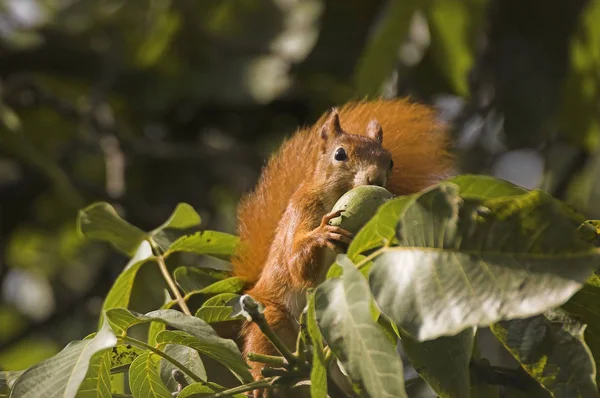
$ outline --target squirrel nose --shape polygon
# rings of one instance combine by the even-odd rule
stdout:
[[[385,184],[385,180],[382,175],[379,175],[375,176],[367,176],[367,185],[371,185],[384,186]]]

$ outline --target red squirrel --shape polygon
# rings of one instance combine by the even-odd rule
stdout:
[[[238,208],[238,229],[242,244],[234,260],[234,275],[242,278],[247,286],[245,292],[265,305],[265,318],[273,329],[290,349],[294,350],[298,328],[298,318],[306,303],[306,290],[321,283],[335,258],[335,252],[341,250],[350,243],[352,236],[348,231],[328,225],[329,220],[339,214],[331,212],[332,207],[344,193],[357,186],[366,184],[383,186],[395,195],[410,194],[432,185],[451,174],[453,163],[449,148],[449,137],[444,125],[436,120],[435,112],[427,106],[411,102],[405,99],[395,99],[351,103],[322,116],[313,127],[296,132],[267,163],[254,191],[243,198]],[[250,352],[271,355],[280,354],[254,323],[246,323],[241,331],[244,342],[244,356]],[[252,373],[256,379],[261,377],[261,364],[253,363]]]

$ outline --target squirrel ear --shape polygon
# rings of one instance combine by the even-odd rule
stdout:
[[[380,144],[382,143],[383,137],[383,130],[381,126],[377,120],[373,118],[369,123],[366,130],[367,134],[367,136],[375,140]]]
[[[321,138],[325,139],[325,140],[331,137],[337,137],[343,133],[340,122],[337,108],[333,108],[328,118],[325,122],[323,126],[320,131]]]

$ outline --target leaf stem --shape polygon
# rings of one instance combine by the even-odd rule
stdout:
[[[148,240],[156,253],[156,258],[161,272],[171,291],[175,297],[175,301],[176,301],[183,312],[188,315],[192,315],[190,310],[176,285],[167,268],[164,258],[162,254],[158,252],[156,243],[151,239]]]
[[[257,353],[248,352],[248,358],[250,361],[263,363],[272,366],[279,367],[283,367],[287,365],[287,362],[285,358],[278,356],[265,355]]]
[[[298,359],[291,351],[281,340],[278,335],[274,332],[266,320],[263,314],[257,311],[257,314],[253,314],[252,317],[253,321],[258,325],[263,334],[265,334],[275,347],[283,356],[287,361],[289,365],[293,365],[297,363]]]
[[[124,342],[138,347],[143,349],[148,350],[170,362],[178,368],[196,382],[206,384],[204,380],[203,380],[184,365],[164,352],[140,340],[127,336],[119,336],[118,338]]]
[[[367,256],[357,263],[356,264],[356,268],[360,269],[364,266],[370,261],[384,252],[388,249],[386,246],[383,246],[373,252]]]
[[[130,367],[130,366],[129,362],[128,364],[121,365],[111,368],[110,373],[113,374],[124,373],[128,371]]]
[[[235,394],[247,392],[255,390],[261,388],[274,388],[272,383],[277,380],[277,377],[272,377],[270,378],[266,378],[243,385],[239,386],[226,390],[217,393],[208,397],[209,398],[216,398],[228,396],[231,396]]]

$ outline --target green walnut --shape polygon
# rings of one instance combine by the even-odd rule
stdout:
[[[369,185],[363,185],[355,188],[344,194],[337,202],[331,211],[343,210],[343,213],[339,216],[330,220],[329,224],[333,226],[337,226],[355,234],[373,217],[379,207],[385,202],[394,196],[386,189],[379,186]]]

